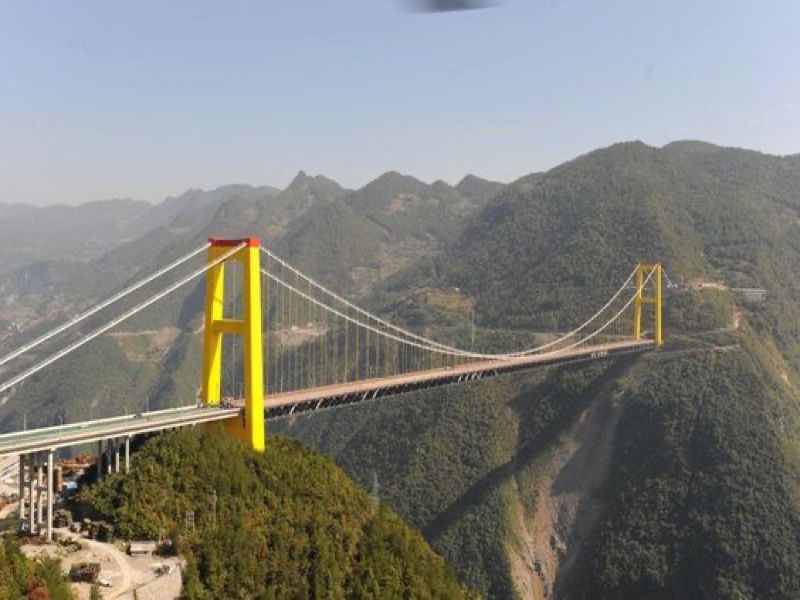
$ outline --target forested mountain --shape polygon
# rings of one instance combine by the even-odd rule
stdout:
[[[800,222],[797,217],[800,177],[797,157],[780,158],[686,141],[658,149],[639,143],[620,144],[588,154],[545,173],[525,177],[503,189],[442,251],[388,280],[385,299],[418,288],[458,288],[474,302],[477,321],[485,328],[564,330],[582,320],[624,279],[638,259],[662,259],[672,280],[685,283],[666,298],[668,347],[660,354],[598,366],[566,368],[383,403],[371,410],[347,409],[295,420],[284,429],[330,454],[365,486],[377,474],[389,504],[423,531],[432,545],[456,565],[465,581],[488,596],[591,598],[794,598],[800,594],[800,420],[798,387],[800,312]],[[750,305],[729,288],[766,287],[765,304]]]
[[[379,481],[382,501],[423,533],[432,547],[455,566],[462,583],[488,597],[639,598],[795,598],[800,596],[800,309],[800,157],[777,157],[696,142],[677,142],[658,149],[636,142],[614,145],[502,187],[467,176],[456,188],[388,172],[356,192],[303,173],[281,194],[233,195],[161,245],[159,233],[149,233],[154,251],[136,265],[142,274],[197,245],[205,236],[258,234],[281,255],[328,285],[430,334],[464,335],[473,309],[477,326],[476,347],[490,347],[497,336],[567,329],[594,312],[641,259],[661,259],[673,283],[666,298],[667,347],[659,353],[607,363],[547,370],[320,414],[271,425],[329,454],[365,488]],[[197,287],[125,326],[123,335],[111,336],[56,365],[0,405],[0,429],[19,428],[23,409],[34,426],[113,413],[150,399],[150,408],[191,401],[197,389],[200,349],[197,335],[202,297]],[[734,288],[764,287],[766,302],[749,304]],[[458,297],[435,306],[421,290],[438,290]]]
[[[269,451],[261,455],[228,437],[185,430],[151,439],[134,457],[131,473],[112,476],[86,494],[93,507],[115,523],[120,534],[132,539],[152,539],[168,531],[179,553],[187,559],[183,596],[189,600],[232,598],[464,598],[471,597],[458,582],[451,567],[433,553],[420,534],[409,529],[393,512],[363,491],[328,459],[283,437],[271,437]],[[186,510],[194,511],[194,529],[184,528]]]
[[[40,207],[21,204],[0,204],[0,238],[6,249],[0,269],[0,275],[37,263],[64,262],[82,263],[100,258],[115,249],[161,228],[166,228],[187,233],[192,221],[204,213],[208,219],[208,211],[234,195],[259,195],[268,197],[276,194],[278,190],[266,187],[256,188],[243,185],[229,185],[212,191],[190,190],[179,196],[168,198],[157,204],[125,199],[97,201],[74,206],[58,205]]]
[[[390,172],[357,191],[349,191],[323,176],[312,176],[300,171],[285,190],[237,185],[208,192],[192,191],[152,208],[164,217],[157,226],[140,237],[120,245],[95,260],[77,262],[61,258],[31,265],[0,278],[0,291],[5,302],[0,308],[0,353],[76,313],[93,302],[201,245],[209,236],[260,236],[263,243],[338,291],[364,295],[384,279],[438,248],[487,198],[466,199],[445,183],[429,184]],[[0,431],[20,427],[26,410],[31,427],[86,418],[194,402],[199,374],[199,328],[202,306],[200,284],[174,293],[95,344],[86,347],[18,389],[11,398],[0,398]],[[164,286],[157,281],[136,293],[138,300]],[[403,227],[390,228],[396,207],[402,206]],[[86,324],[84,331],[106,319],[113,311],[105,311]],[[107,367],[97,370],[97,358]]]
[[[477,202],[460,194],[456,189],[440,180],[428,185],[412,177],[395,172],[388,172],[354,193],[348,201],[357,212],[371,219],[384,228],[388,234],[396,238],[411,237],[423,240],[431,238],[435,240],[450,232],[471,209],[488,199],[483,197]]]
[[[296,265],[339,290],[366,293],[378,282],[407,267],[419,258],[433,253],[443,243],[457,234],[467,218],[490,199],[489,195],[481,196],[478,189],[473,190],[473,196],[466,196],[442,181],[427,184],[407,175],[389,172],[344,197],[341,202],[316,204],[292,224],[285,236],[276,241],[275,247],[280,253],[293,259]],[[490,184],[484,191],[491,194],[493,189]]]
[[[245,199],[256,202],[267,202],[279,193],[274,188],[231,185],[209,192],[192,190],[154,205],[143,202],[119,201],[96,202],[74,207],[23,207],[31,219],[2,230],[0,239],[16,252],[31,256],[19,266],[12,260],[0,267],[0,291],[7,296],[13,296],[16,303],[33,303],[36,298],[57,292],[67,299],[87,299],[115,288],[140,269],[158,258],[170,245],[200,234],[222,205],[235,199]],[[51,213],[68,215],[69,219],[64,218],[52,223]],[[43,221],[40,240],[36,234],[39,219]],[[45,253],[38,247],[45,243],[49,250]]]
[[[468,173],[454,188],[463,196],[484,205],[489,200],[490,200],[502,190],[505,185],[499,182],[490,181]]]

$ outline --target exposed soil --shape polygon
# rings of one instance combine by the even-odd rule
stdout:
[[[46,544],[22,547],[23,552],[30,557],[45,555],[59,557],[62,561],[62,570],[66,575],[72,565],[83,562],[97,562],[101,564],[100,577],[110,583],[110,587],[102,588],[102,597],[108,599],[131,600],[134,596],[134,589],[138,598],[171,600],[180,596],[181,586],[180,561],[174,558],[161,560],[156,557],[136,558],[129,556],[114,544],[108,544],[82,538],[70,536],[79,540],[82,547],[76,552],[69,552],[63,547],[52,544]],[[89,600],[91,585],[84,583],[73,583],[72,588],[79,600]],[[177,566],[170,575],[160,576],[155,572],[154,566],[168,562]],[[65,529],[58,532],[66,533]]]
[[[303,327],[293,326],[289,328],[275,330],[274,333],[279,337],[279,343],[288,348],[292,348],[299,347],[307,343],[315,340],[324,335],[328,332],[328,326],[322,323],[309,322]]]
[[[539,600],[552,597],[557,577],[564,576],[573,563],[581,546],[599,517],[602,506],[595,493],[605,478],[613,447],[614,434],[620,417],[619,398],[594,403],[580,415],[576,423],[552,454],[539,481],[535,512],[526,516],[521,499],[517,501],[515,523],[516,540],[510,555],[514,585],[522,598]]]

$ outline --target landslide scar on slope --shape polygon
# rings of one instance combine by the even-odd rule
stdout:
[[[600,514],[602,506],[595,493],[605,479],[613,448],[613,441],[621,413],[619,406],[622,392],[610,399],[606,397],[594,402],[581,413],[568,433],[562,437],[557,446],[552,450],[537,484],[537,498],[533,515],[527,514],[516,486],[515,515],[515,538],[509,548],[509,555],[515,588],[522,598],[538,600],[552,598],[557,576],[564,576],[572,565],[582,544],[593,528]]]

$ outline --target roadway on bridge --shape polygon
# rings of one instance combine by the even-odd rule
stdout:
[[[503,359],[483,361],[392,376],[311,388],[275,394],[266,398],[265,409],[267,418],[277,418],[328,407],[338,406],[389,395],[395,395],[428,388],[460,383],[532,368],[561,365],[592,360],[600,360],[626,354],[646,352],[655,349],[653,340],[627,340]]]
[[[497,360],[489,360],[386,377],[312,388],[270,395],[265,398],[266,418],[271,419],[383,397],[402,394],[421,389],[465,382],[527,369],[603,359],[633,353],[647,352],[655,347],[652,340],[616,342]],[[186,407],[18,432],[0,435],[0,457],[25,453],[45,451],[87,443],[230,419],[242,414],[241,408],[219,408],[191,406]]]
[[[118,437],[122,437],[229,419],[241,414],[239,409],[207,408],[194,406],[112,418],[12,433],[0,435],[0,457],[30,452],[38,452]]]

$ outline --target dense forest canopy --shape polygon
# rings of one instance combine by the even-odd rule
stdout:
[[[451,567],[431,550],[420,534],[408,528],[390,509],[371,498],[328,459],[281,436],[270,436],[268,452],[260,455],[226,436],[183,430],[151,439],[134,458],[130,475],[114,475],[86,494],[93,507],[113,521],[121,535],[134,539],[170,536],[187,562],[184,595],[187,599],[317,597],[358,598],[371,597],[394,598],[465,598],[470,596],[458,582]],[[187,510],[194,513],[194,530],[184,527]]]
[[[424,531],[434,547],[455,563],[463,579],[489,597],[505,597],[520,590],[520,580],[543,580],[558,596],[621,598],[658,597],[797,597],[800,593],[796,564],[800,564],[800,410],[800,337],[800,217],[800,171],[798,157],[780,158],[693,142],[674,143],[659,149],[636,142],[595,151],[549,171],[527,176],[505,187],[482,211],[468,218],[464,232],[438,252],[392,277],[377,296],[389,304],[417,287],[458,287],[473,300],[480,330],[563,330],[582,321],[623,280],[638,259],[661,259],[672,280],[683,286],[666,293],[666,350],[660,354],[597,371],[597,367],[571,367],[458,390],[426,394],[421,399],[381,405],[372,415],[350,410],[297,421],[288,431],[330,453],[365,486],[377,472],[390,504]],[[554,517],[560,568],[556,576],[541,570],[546,550],[526,550],[525,524],[539,523],[543,509],[537,498],[549,494],[561,501],[549,482],[550,470],[587,417],[600,411],[611,414],[613,452],[602,468],[605,482],[587,492],[579,505],[596,517],[579,534],[581,519]],[[749,304],[729,288],[760,287],[768,290],[764,305]],[[446,322],[453,314],[425,311],[426,323]],[[443,469],[438,459],[444,443],[456,462]],[[509,562],[493,560],[502,547]],[[512,564],[519,555],[525,571]],[[368,457],[359,448],[376,448]],[[436,487],[437,501],[426,490]]]

